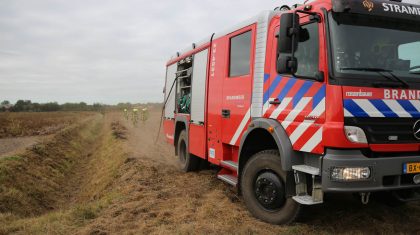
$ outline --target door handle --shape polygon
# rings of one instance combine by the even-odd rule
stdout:
[[[275,99],[271,98],[269,101],[269,104],[277,105],[281,104],[281,101],[277,98],[273,98]]]
[[[222,109],[222,117],[225,118],[230,118],[230,110],[226,109]]]

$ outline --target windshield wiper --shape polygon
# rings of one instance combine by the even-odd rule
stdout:
[[[396,81],[400,83],[402,88],[409,88],[409,84],[395,75],[392,70],[388,70],[380,68],[359,67],[345,67],[343,68],[339,68],[342,70],[350,70],[359,71],[376,72],[383,77],[387,79],[392,81]],[[379,82],[374,84],[378,85],[388,85],[390,84],[381,83],[380,84]],[[382,73],[388,73],[393,77],[391,78]]]
[[[339,69],[342,70],[349,70],[360,71],[377,72],[392,72],[392,70],[387,70],[382,68],[366,67],[343,67]]]

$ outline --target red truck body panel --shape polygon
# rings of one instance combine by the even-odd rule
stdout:
[[[294,150],[321,155],[325,153],[325,148],[337,148],[354,149],[369,148],[373,151],[391,152],[400,151],[402,147],[408,151],[418,151],[420,147],[419,143],[405,144],[361,144],[350,142],[343,131],[345,117],[348,112],[345,108],[346,99],[354,98],[347,95],[353,92],[373,92],[369,99],[391,99],[406,100],[419,99],[420,91],[395,89],[375,88],[345,87],[328,84],[328,73],[329,75],[327,37],[324,12],[332,10],[331,0],[319,0],[311,3],[311,11],[319,13],[321,17],[319,32],[319,70],[325,74],[325,82],[320,82],[279,75],[276,70],[277,53],[276,55],[277,41],[276,36],[279,30],[279,14],[275,14],[265,25],[267,29],[263,63],[264,79],[261,90],[263,94],[261,118],[274,119],[281,123],[290,139]],[[237,161],[241,138],[253,118],[252,109],[253,96],[257,93],[254,81],[258,24],[257,20],[220,35],[213,35],[210,41],[196,48],[187,51],[170,60],[166,66],[172,65],[203,50],[209,49],[206,88],[200,92],[206,92],[205,113],[205,119],[203,125],[189,124],[189,152],[214,164],[220,165],[221,161]],[[231,38],[248,31],[252,31],[250,70],[247,75],[235,77],[229,77],[229,64],[230,42]],[[164,122],[164,129],[168,143],[174,144],[175,128],[175,121],[180,114],[175,114],[175,118],[167,118]],[[275,99],[282,100],[281,105],[272,105],[268,102]],[[224,118],[222,114],[223,110],[230,110],[230,118]],[[302,16],[301,22],[308,21],[309,16]]]

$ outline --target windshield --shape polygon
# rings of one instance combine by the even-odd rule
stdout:
[[[369,15],[360,15],[344,13],[330,13],[329,17],[331,34],[332,60],[335,78],[338,80],[339,84],[346,85],[372,86],[376,82],[380,81],[395,82],[399,79],[408,84],[420,88],[420,23],[398,19],[394,19]]]

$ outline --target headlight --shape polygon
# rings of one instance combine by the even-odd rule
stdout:
[[[331,179],[335,181],[362,181],[367,180],[369,179],[371,175],[371,171],[369,167],[333,167],[331,171]]]
[[[367,144],[368,142],[366,136],[364,132],[361,128],[352,126],[344,126],[344,128],[345,134],[348,140],[354,143],[363,143]]]

